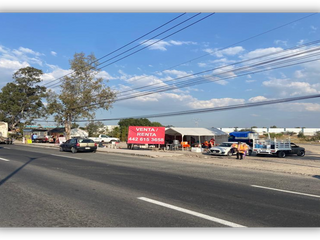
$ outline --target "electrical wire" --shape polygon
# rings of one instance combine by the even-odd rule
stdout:
[[[191,86],[219,81],[251,74],[254,74],[259,72],[268,71],[280,68],[287,67],[303,63],[307,61],[284,65],[279,65],[281,64],[288,63],[296,61],[307,58],[314,57],[319,55],[318,51],[320,50],[320,46],[316,48],[310,49],[303,51],[285,55],[279,58],[270,59],[253,64],[248,66],[244,66],[239,68],[230,70],[216,74],[209,75],[200,77],[195,79],[189,79],[176,83],[175,82],[171,84],[148,90],[148,92],[144,92],[132,93],[131,95],[120,98],[115,99],[115,102],[141,97],[170,90],[179,89],[183,87]],[[236,73],[239,75],[235,76],[233,75],[228,77],[220,78],[216,80],[206,80],[210,77],[216,77],[227,74],[229,73]],[[247,70],[254,69],[252,68],[265,67],[265,69],[252,71],[250,72],[244,72]],[[105,102],[100,102],[88,105],[78,106],[76,107],[88,107],[103,103]],[[248,61],[260,58],[264,58],[273,54],[268,54],[262,56],[251,59],[245,60]],[[281,53],[287,51],[295,48],[292,48],[281,51]],[[318,43],[320,40],[312,42],[313,43]],[[276,68],[270,69],[270,67],[276,66]],[[314,59],[310,61],[315,61],[319,59]],[[309,53],[309,56],[305,54]],[[298,59],[297,56],[301,56]],[[310,54],[312,52],[316,53]],[[177,79],[184,78],[181,77]],[[312,43],[305,45],[309,45],[308,46]],[[242,72],[242,74],[238,74]],[[187,76],[190,77],[190,75]]]
[[[97,62],[102,59],[113,54],[114,53],[126,47],[143,38],[148,35],[165,26],[181,17],[187,13],[183,13],[165,23],[156,28],[141,36],[130,42],[115,50],[101,57],[90,63],[87,64],[90,65]],[[69,73],[69,74],[64,75],[52,81],[51,83],[63,78],[67,76],[73,73]],[[46,84],[42,85],[45,86]]]
[[[295,20],[285,24],[279,26],[266,31],[255,35],[247,38],[243,40],[237,42],[222,48],[218,49],[212,53],[208,53],[193,59],[187,61],[176,65],[171,67],[163,70],[160,72],[172,69],[199,59],[226,49],[236,45],[247,41],[257,37],[261,36],[270,32],[281,28],[289,25],[296,22],[312,16],[318,13],[313,13],[309,15]],[[139,81],[147,77],[145,76],[142,77],[137,79],[134,81]],[[132,90],[127,90],[130,91]],[[128,91],[123,91],[126,92]]]
[[[291,48],[289,48],[275,52],[260,56],[253,58],[252,58],[227,65],[225,65],[211,69],[210,69],[196,73],[187,75],[158,83],[153,84],[149,85],[145,85],[140,87],[132,88],[128,90],[122,91],[117,93],[117,97],[118,96],[125,93],[152,87],[153,86],[159,85],[165,83],[176,81],[184,78],[193,77],[193,76],[212,71],[214,71],[225,68],[230,67],[241,64],[246,62],[250,62],[255,60],[263,58],[282,53],[289,51],[295,50],[301,48],[308,46],[314,45],[320,43],[320,40],[317,40],[312,42],[300,45],[295,46]]]
[[[92,69],[96,68],[98,66],[102,65],[102,64],[112,60],[113,59],[126,53],[150,41],[156,37],[157,37],[177,27],[188,21],[201,14],[202,13],[198,13],[194,15],[183,21],[164,31],[154,36],[148,40],[144,41],[141,43],[111,58],[107,60],[97,64],[96,66],[92,67]],[[121,60],[130,56],[144,49],[157,43],[158,41],[154,42],[153,42],[145,47],[136,51],[135,52],[125,56],[105,66],[99,68],[96,70],[100,70],[103,68]],[[181,29],[177,31],[162,39],[164,39],[177,33],[197,23],[214,14],[215,13],[213,13]],[[56,83],[48,86],[46,87],[56,87],[60,85],[60,83]],[[99,58],[99,60],[100,60],[105,57],[110,55],[111,53],[106,55],[103,57]],[[125,47],[122,47],[117,50],[113,51],[113,53],[123,48]],[[58,79],[60,79],[66,76],[63,76]],[[141,39],[143,37],[141,37],[137,39]],[[130,44],[134,42],[133,40]],[[90,66],[91,63],[87,65]],[[97,60],[93,61],[96,62],[97,62]],[[146,36],[147,34],[143,35]],[[128,46],[129,44],[125,45]]]
[[[213,112],[229,110],[238,110],[238,109],[254,107],[282,103],[304,100],[309,99],[320,98],[320,94],[315,94],[311,95],[308,95],[296,97],[277,99],[261,101],[257,102],[238,104],[218,107],[209,108],[205,108],[193,110],[189,110],[176,112],[172,112],[156,114],[145,115],[135,116],[126,117],[112,118],[96,119],[93,121],[101,121],[99,122],[110,121],[128,119],[135,118],[133,119],[144,118],[155,118],[166,117],[177,116],[195,114]],[[89,120],[77,120],[73,122],[86,122]],[[35,120],[40,122],[43,120]],[[46,121],[49,122],[55,122],[53,121]]]
[[[277,27],[264,32],[253,36],[246,39],[233,44],[218,50],[216,52],[223,50],[235,45],[246,41],[262,35],[275,30],[293,23],[304,19],[312,16],[316,14],[317,13],[314,13],[309,15],[290,22]],[[154,85],[159,85],[168,82],[172,81],[176,81],[176,80],[188,77],[191,77],[192,75],[196,75],[213,70],[215,70],[213,69],[208,69],[210,70],[203,71],[198,73],[185,76],[160,83]],[[151,88],[149,87],[153,85],[147,85],[148,86],[144,86],[132,89],[126,91],[122,91],[116,94],[118,96],[127,92],[131,92],[135,90],[146,88]],[[239,62],[230,65],[228,66],[239,64],[248,61],[252,61],[253,59],[249,60],[247,60]],[[286,50],[292,50],[296,48],[297,47],[294,47],[292,48]],[[200,57],[203,57],[211,54],[206,54],[202,56]],[[137,81],[142,79],[146,77],[143,77],[136,80]],[[307,44],[302,44],[304,45],[299,45],[302,46],[307,46]],[[275,53],[271,53],[270,55],[277,54]],[[224,68],[224,66],[220,67],[219,68]],[[308,44],[314,44],[312,42]],[[216,71],[217,69],[217,68],[215,69]]]
[[[193,111],[179,112],[172,113],[168,113],[165,115],[158,115],[152,115],[142,116],[143,117],[149,118],[166,116],[170,116],[187,114],[191,114],[204,112],[211,111],[216,111],[227,110],[236,108],[251,107],[263,105],[279,103],[307,99],[316,98],[320,97],[320,95],[311,95],[307,96],[295,98],[281,99],[280,99],[276,101],[276,100],[265,101],[256,103],[252,103],[244,105],[232,105],[227,107],[221,108],[205,109]],[[115,118],[111,119],[103,119],[98,121],[107,121],[112,120],[127,119],[125,118]],[[303,62],[303,63],[320,60],[318,59],[314,59],[316,60],[311,60]],[[276,69],[282,67],[280,66],[277,67],[273,69]],[[282,26],[272,29],[274,30],[279,28]],[[260,71],[254,72],[253,73],[261,72],[261,69]],[[132,117],[134,118],[141,118],[141,116],[140,117]],[[315,13],[308,16],[307,17],[314,15]],[[264,33],[260,34],[254,37],[264,34]],[[290,24],[289,22],[288,24],[282,25],[283,26]],[[301,62],[297,63],[295,64],[301,64]],[[117,61],[119,61],[124,58],[122,58]],[[76,122],[80,122],[82,120],[80,120]],[[297,19],[293,22],[298,21]],[[294,63],[290,66],[295,65]],[[211,54],[207,54],[205,56],[209,55]],[[273,30],[267,31],[269,32]],[[245,74],[249,74],[251,73],[247,73]],[[88,120],[84,120],[82,121],[86,121]],[[247,38],[250,39],[252,38]],[[245,41],[247,40],[242,40]],[[285,65],[288,66],[290,65]]]

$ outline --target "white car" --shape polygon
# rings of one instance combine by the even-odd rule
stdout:
[[[233,154],[232,150],[231,152],[232,146],[231,148],[232,144],[236,143],[237,145],[237,142],[224,142],[219,145],[214,147],[213,147],[209,149],[209,153],[213,155],[227,155],[229,156]]]
[[[230,156],[237,153],[235,152],[237,151],[233,152],[232,149],[231,145],[235,143],[237,144],[239,142],[224,142],[218,146],[213,147],[209,149],[209,154],[216,155],[226,155]],[[250,155],[252,154],[252,150],[250,146],[248,145],[247,144],[248,150],[248,155]]]

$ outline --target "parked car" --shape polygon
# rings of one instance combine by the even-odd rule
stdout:
[[[60,145],[60,151],[70,151],[73,153],[79,152],[80,151],[84,152],[85,151],[92,152],[96,152],[97,148],[97,144],[91,139],[75,138],[71,138],[73,139],[70,139]]]
[[[291,142],[291,152],[290,150],[289,154],[297,154],[297,156],[301,156],[301,157],[305,156],[305,148],[301,147],[300,147],[294,143]]]
[[[120,142],[120,139],[119,138],[111,137],[108,136],[103,134],[101,134],[97,137],[90,137],[88,138],[94,140],[92,141],[99,143],[97,142],[102,142],[102,141],[106,143],[119,142]]]
[[[216,155],[226,155],[230,156],[237,153],[236,152],[232,150],[232,145],[235,143],[237,144],[238,142],[224,142],[219,145],[211,148],[209,150],[209,154]],[[251,155],[252,151],[252,150],[248,144],[249,152],[248,150],[248,155]]]

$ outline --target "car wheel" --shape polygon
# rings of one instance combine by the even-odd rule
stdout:
[[[229,151],[227,154],[227,156],[232,156],[232,151]]]
[[[302,150],[296,155],[299,156],[304,157],[305,156],[305,152],[306,151]]]
[[[72,146],[71,151],[72,153],[76,153],[78,151],[73,147]]]
[[[278,157],[281,158],[285,158],[286,154],[284,151],[279,151],[278,153]]]
[[[61,153],[63,150],[63,148],[61,147],[59,149]]]

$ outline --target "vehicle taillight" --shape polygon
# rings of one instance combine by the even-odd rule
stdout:
[[[95,143],[95,147],[97,147],[97,143]]]
[[[78,143],[75,145],[78,147],[80,147],[80,144]]]

